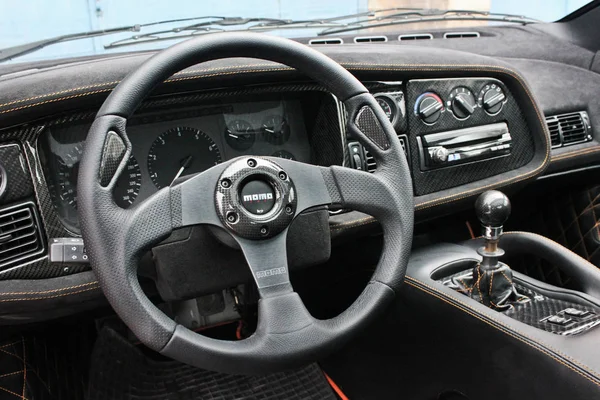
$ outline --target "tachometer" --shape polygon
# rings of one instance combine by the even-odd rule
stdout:
[[[160,134],[153,143],[148,154],[148,169],[152,180],[158,189],[169,186],[178,176],[201,172],[221,162],[221,156],[218,148],[214,141],[205,133],[196,128],[188,127],[175,127]]]

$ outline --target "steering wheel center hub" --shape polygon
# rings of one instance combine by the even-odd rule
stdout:
[[[241,237],[249,239],[262,239],[272,237],[282,232],[291,223],[296,209],[297,197],[294,185],[291,179],[282,167],[267,159],[255,157],[243,157],[236,160],[224,170],[219,179],[215,193],[215,205],[221,222],[229,229]]]
[[[240,193],[241,202],[246,210],[253,214],[262,215],[271,210],[275,204],[275,191],[269,183],[261,179],[253,179],[242,185]]]

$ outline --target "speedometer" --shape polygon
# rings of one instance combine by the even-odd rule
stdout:
[[[221,162],[221,156],[218,148],[214,141],[205,133],[198,129],[190,127],[175,127],[164,132],[157,137],[151,146],[148,156],[148,169],[152,180],[158,189],[169,186],[179,176],[201,172]]]

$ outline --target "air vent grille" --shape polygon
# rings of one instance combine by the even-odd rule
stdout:
[[[309,40],[309,45],[335,45],[344,44],[343,39],[339,38],[325,38],[321,39],[313,39]]]
[[[355,43],[368,43],[383,42],[387,42],[388,40],[387,36],[363,36],[361,37],[355,37],[354,40]]]
[[[429,33],[422,33],[420,34],[407,34],[398,36],[398,40],[401,41],[408,41],[425,40],[429,40],[433,39],[433,35]]]
[[[365,160],[368,173],[369,172],[374,172],[377,166],[376,163],[375,158],[371,155],[369,151],[365,149]],[[410,154],[408,150],[407,143],[407,135],[398,135],[398,138],[410,165]]]
[[[591,127],[588,115],[586,112],[578,112],[574,113],[564,114],[546,117],[546,121],[550,134],[551,144],[553,148],[571,145],[588,141],[592,139],[591,132]]]
[[[22,205],[5,209],[0,211],[0,266],[25,261],[39,255],[45,251],[41,236],[39,225],[32,202]]]
[[[447,32],[445,33],[444,34],[444,39],[469,38],[479,38],[480,34],[477,32]]]

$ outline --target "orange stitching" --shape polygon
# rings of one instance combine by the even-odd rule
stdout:
[[[113,89],[102,89],[104,90],[99,90],[63,97],[62,98],[50,99],[42,102],[30,104],[31,105],[26,105],[2,111],[0,111],[0,114],[2,114],[24,109],[30,108],[36,106],[49,103],[53,103],[59,101],[82,97],[93,94],[108,92]]]
[[[0,385],[0,390],[3,390],[15,396],[24,400],[26,400],[25,397],[22,396],[1,386]]]
[[[473,287],[469,287],[464,281],[462,278],[458,278],[458,279],[464,286],[468,291],[470,293],[472,293]]]
[[[512,280],[508,278],[508,277],[505,273],[504,271],[500,271],[501,273],[504,277],[511,285],[513,284]]]
[[[8,344],[0,346],[0,349],[11,346],[15,345],[20,343],[20,341],[16,341],[18,342],[15,342]]]
[[[48,97],[74,92],[81,90],[94,88],[98,88],[103,86],[114,85],[119,83],[119,81],[114,81],[110,82],[102,83],[90,85],[69,89],[64,90],[47,94],[39,95],[28,98],[10,101],[10,102],[0,104],[0,108],[15,104],[24,103],[28,101],[35,100]]]
[[[485,314],[485,317],[501,326],[494,325],[472,310],[470,306],[455,298],[449,297],[452,300],[460,304],[466,308],[462,308],[449,301],[447,295],[432,287],[412,277],[406,276],[406,283],[441,300],[450,305],[476,318],[490,326],[538,350],[597,385],[600,386],[600,384],[597,380],[593,379],[562,360],[545,348],[540,346],[544,346],[551,350],[562,357],[588,372],[597,379],[596,372],[592,369],[582,364],[563,354],[552,347],[542,343],[522,333],[516,329],[508,327],[498,320]],[[539,346],[533,345],[517,335],[518,334],[527,338]],[[430,291],[424,289],[423,287],[427,287]],[[414,283],[409,281],[417,282],[418,285]]]
[[[80,93],[78,94],[50,99],[44,101],[21,106],[0,111],[0,114],[8,113],[41,105],[85,96],[112,91],[115,87]],[[207,78],[216,76],[249,73],[264,72],[292,70],[289,68],[270,68],[272,69],[252,70],[245,70],[222,73],[208,74],[189,77],[175,78],[169,79],[165,82],[169,83],[186,80]],[[39,98],[48,97],[51,95],[43,95]],[[75,91],[75,90],[64,91],[66,92]]]
[[[0,108],[15,104],[23,103],[29,101],[74,92],[81,90],[102,87],[102,86],[115,85],[120,83],[120,79],[115,81],[107,82],[83,86],[78,87],[55,92],[12,101],[0,104]],[[174,76],[181,75],[186,75],[199,72],[205,72],[237,68],[260,67],[266,67],[271,65],[275,66],[277,64],[256,64],[252,65],[228,66],[210,68],[181,71],[174,74]]]
[[[600,151],[600,146],[595,146],[592,148],[584,149],[567,153],[565,153],[552,157],[552,161],[559,161],[565,159],[596,152]]]
[[[31,301],[49,299],[62,297],[81,293],[86,292],[97,289],[99,289],[99,286],[95,287],[82,290],[66,293],[61,294],[57,295],[40,297],[27,298],[7,299],[0,300],[0,303],[6,302],[21,301]],[[1,349],[0,349],[1,352],[3,350]]]
[[[23,370],[19,371],[13,372],[12,373],[8,373],[0,375],[0,378],[4,377],[18,374],[23,373]]]
[[[58,292],[70,289],[74,289],[87,286],[93,285],[98,283],[98,281],[92,281],[94,282],[89,282],[87,283],[74,286],[49,290],[36,292],[32,291],[26,292],[14,292],[0,293],[0,296],[21,295],[34,294],[44,294],[49,293]]]

